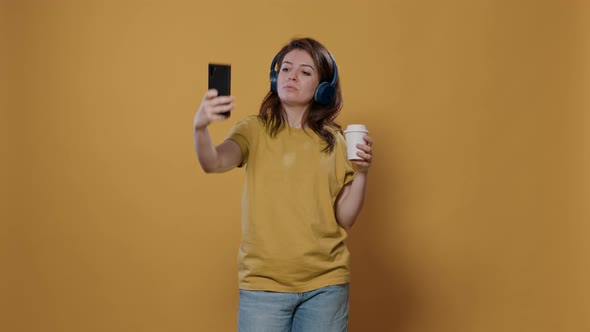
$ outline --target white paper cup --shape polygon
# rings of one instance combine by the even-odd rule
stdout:
[[[368,130],[366,129],[365,125],[359,124],[352,124],[347,126],[345,132],[344,130],[347,149],[347,155],[349,160],[362,160],[362,158],[358,157],[356,153],[358,151],[363,151],[356,147],[356,144],[366,144],[365,139],[364,141],[363,136],[368,134]]]

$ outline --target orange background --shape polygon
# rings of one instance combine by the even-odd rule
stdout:
[[[590,11],[585,1],[554,0],[536,1],[406,1],[286,1],[282,0],[224,1],[2,1],[0,18],[2,74],[1,135],[2,168],[0,248],[2,263],[0,328],[4,331],[235,331],[237,307],[236,254],[240,236],[240,203],[243,170],[207,176],[199,168],[192,146],[192,119],[206,89],[207,62],[231,62],[237,107],[230,120],[210,127],[214,141],[220,142],[236,119],[256,113],[268,86],[269,64],[277,50],[293,36],[313,36],[330,48],[339,65],[345,101],[340,124],[366,123],[376,144],[365,209],[348,237],[352,258],[350,331],[464,332],[590,331],[589,167]]]

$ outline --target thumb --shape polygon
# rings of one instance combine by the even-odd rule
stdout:
[[[218,96],[218,90],[214,89],[209,89],[205,94],[205,99],[209,99]]]

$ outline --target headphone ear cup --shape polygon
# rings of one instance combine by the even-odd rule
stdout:
[[[276,93],[277,91],[277,85],[278,75],[276,71],[272,70],[270,73],[270,87],[271,91]]]
[[[319,103],[323,105],[325,105],[329,104],[332,100],[335,94],[335,88],[331,83],[327,82],[323,82],[318,85],[318,86],[315,91],[314,100]]]

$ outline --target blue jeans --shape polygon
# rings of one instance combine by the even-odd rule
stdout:
[[[339,285],[329,286],[303,293],[292,293],[240,290],[238,320],[238,332],[334,332],[347,331],[348,323],[348,300],[349,288],[347,283]]]

